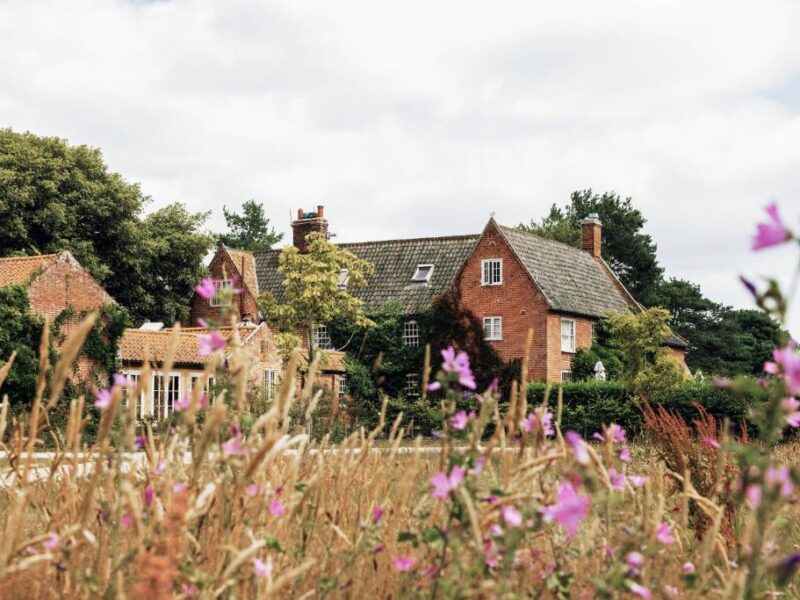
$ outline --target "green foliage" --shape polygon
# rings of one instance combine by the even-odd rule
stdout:
[[[644,425],[638,405],[640,397],[620,382],[609,381],[603,382],[587,381],[562,384],[563,400],[562,431],[573,430],[587,436],[600,429],[603,424],[618,423],[633,433],[640,431]],[[744,421],[750,408],[759,406],[764,402],[765,392],[752,378],[745,380],[750,384],[739,394],[716,386],[707,380],[689,380],[672,389],[655,392],[648,400],[654,406],[662,405],[668,410],[676,412],[689,424],[700,415],[693,403],[699,403],[712,415],[720,421],[727,417],[734,426]],[[537,382],[528,385],[528,400],[530,404],[540,404],[549,390],[548,402],[555,411],[559,387]]]
[[[307,236],[308,252],[302,253],[294,246],[285,247],[280,254],[278,270],[283,277],[283,303],[279,303],[276,298],[267,292],[260,299],[260,306],[282,332],[301,330],[306,333],[310,359],[314,353],[310,337],[313,325],[330,323],[336,317],[346,319],[360,327],[369,327],[372,323],[363,312],[363,302],[349,293],[348,289],[361,288],[367,285],[367,276],[373,272],[373,265],[350,252],[331,243],[322,234],[315,232]],[[347,286],[343,288],[339,286],[340,273],[344,270],[348,272]]]
[[[217,235],[217,241],[229,247],[254,252],[268,250],[283,238],[283,234],[276,231],[270,224],[270,219],[266,217],[263,205],[258,203],[252,199],[243,202],[241,214],[222,208],[228,229],[227,233]]]
[[[658,263],[656,252],[657,248],[650,235],[643,232],[646,220],[640,211],[633,207],[631,198],[624,199],[612,192],[597,194],[589,190],[573,192],[569,203],[563,208],[553,205],[548,216],[537,222],[533,220],[527,225],[521,224],[522,229],[581,248],[581,220],[591,213],[597,213],[603,225],[602,234],[603,256],[613,271],[638,300],[647,303],[662,277],[663,270]]]
[[[13,352],[17,353],[14,363],[0,391],[0,395],[8,395],[10,403],[30,403],[34,397],[39,366],[39,348],[44,326],[44,321],[30,310],[26,289],[21,286],[0,287],[0,363],[4,364]],[[52,357],[52,339],[50,349]]]
[[[762,311],[737,309],[714,302],[703,296],[699,286],[688,281],[670,278],[659,285],[653,302],[669,310],[673,314],[669,324],[674,331],[686,339],[689,344],[686,357],[687,363],[692,370],[699,370],[708,375],[731,376],[738,374],[759,375],[762,371],[764,362],[769,359],[773,348],[785,345],[789,335],[776,321]]]
[[[574,381],[583,381],[594,380],[595,376],[594,366],[598,361],[602,362],[606,370],[606,377],[608,381],[614,381],[620,379],[622,375],[623,366],[618,352],[612,349],[595,343],[590,349],[578,349],[572,359],[572,372]]]
[[[679,385],[686,378],[683,368],[668,348],[663,347],[662,343],[671,332],[667,324],[670,314],[663,308],[651,308],[639,313],[620,313],[607,315],[606,324],[612,347],[619,351],[623,366],[622,380],[638,393],[650,396],[654,391],[671,389]]]
[[[118,343],[126,328],[131,326],[130,316],[126,309],[117,305],[107,305],[100,310],[95,324],[88,334],[80,354],[97,362],[100,369],[109,377],[118,371]]]
[[[359,400],[370,399],[376,398],[377,392],[371,369],[365,364],[351,355],[347,354],[344,361],[346,370],[345,373],[348,395]]]
[[[129,309],[135,323],[154,318],[168,323],[188,317],[188,303],[192,288],[202,273],[202,262],[213,242],[212,238],[201,231],[207,216],[203,213],[190,213],[181,205],[175,204],[162,208],[143,219],[143,211],[149,200],[136,184],[129,183],[119,174],[110,172],[99,150],[83,146],[70,146],[65,140],[0,129],[0,220],[3,224],[3,234],[0,238],[0,256],[31,252],[53,253],[68,249],[118,302]]]

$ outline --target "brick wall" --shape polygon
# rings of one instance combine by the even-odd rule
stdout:
[[[215,279],[230,278],[232,274],[237,276],[240,288],[242,285],[242,279],[239,266],[234,264],[228,253],[220,248],[215,255],[209,267],[210,275]],[[241,294],[233,297],[233,306],[227,308],[231,309],[229,315],[233,314],[237,321],[241,321],[243,315],[248,315],[255,324],[259,321],[257,299],[246,289]],[[196,326],[199,318],[218,321],[222,316],[222,307],[211,306],[209,301],[194,294],[191,303],[190,323],[186,326]]]
[[[576,350],[582,348],[590,348],[592,344],[591,336],[592,320],[581,317],[553,313],[549,313],[547,321],[548,327],[548,344],[547,381],[560,382],[562,371],[571,371],[571,364],[574,353],[562,351],[561,325],[563,319],[570,319],[575,321],[576,338],[575,343]]]
[[[464,265],[457,282],[460,289],[462,306],[473,313],[482,323],[483,317],[502,316],[502,340],[489,342],[505,361],[524,357],[528,330],[532,327],[534,332],[529,365],[529,375],[531,379],[545,379],[547,375],[547,306],[544,298],[494,227],[490,226],[482,237],[472,255]],[[482,286],[482,259],[501,258],[503,262],[503,285]]]
[[[49,266],[31,282],[28,291],[29,304],[33,312],[49,319],[51,323],[69,306],[75,311],[76,316],[63,322],[60,328],[60,334],[54,341],[57,350],[60,350],[62,344],[74,330],[80,320],[80,314],[86,311],[99,309],[106,305],[116,303],[113,299],[100,285],[69,253],[65,252],[60,255],[53,264]],[[76,361],[75,376],[78,380],[104,385],[103,381],[92,382],[90,376],[96,369],[96,362],[83,356]]]

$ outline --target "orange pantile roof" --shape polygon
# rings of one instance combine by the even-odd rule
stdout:
[[[164,360],[171,346],[175,334],[172,327],[158,331],[135,329],[126,329],[119,343],[120,356],[122,361],[141,362],[148,360],[155,362],[160,362]],[[210,358],[198,355],[199,337],[210,334],[208,329],[199,327],[181,328],[177,335],[177,343],[173,360],[177,364],[205,364]],[[253,326],[238,326],[240,340],[244,343],[257,328]],[[228,341],[235,335],[235,329],[231,327],[219,329],[219,333]]]
[[[58,258],[58,254],[11,257],[0,258],[0,287],[11,285],[28,285],[33,275],[51,264]]]

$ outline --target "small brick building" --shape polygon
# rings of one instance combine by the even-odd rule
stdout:
[[[591,347],[596,323],[610,312],[641,311],[642,307],[615,276],[602,257],[602,224],[595,214],[583,220],[582,250],[510,227],[501,226],[491,218],[480,234],[339,244],[361,258],[372,262],[376,270],[368,279],[368,287],[350,292],[363,300],[366,310],[379,308],[390,300],[400,301],[407,315],[403,342],[411,344],[424,343],[415,318],[446,292],[454,292],[462,308],[471,312],[483,325],[484,337],[504,360],[523,358],[529,328],[534,329],[529,368],[530,379],[557,382],[571,379],[571,359],[577,349]],[[267,290],[280,300],[282,293],[282,275],[277,271],[280,249],[245,254],[221,246],[210,265],[214,278],[225,279],[222,265],[244,265],[236,275],[250,282],[255,295]],[[314,232],[328,234],[328,221],[321,206],[314,212],[299,211],[293,225],[293,244],[304,252],[307,234]],[[682,360],[686,349],[685,340],[673,335],[664,342]],[[311,337],[322,349],[329,345],[325,324],[320,324]],[[194,298],[192,316],[201,316],[209,312],[208,301]],[[418,389],[418,374],[408,373],[408,390]],[[246,310],[250,299],[242,299]]]
[[[163,419],[174,411],[175,403],[187,394],[191,395],[196,385],[203,385],[205,393],[213,397],[215,378],[213,373],[205,374],[210,358],[198,354],[200,337],[209,334],[208,329],[201,327],[187,327],[176,331],[171,328],[151,329],[154,324],[146,324],[138,329],[126,329],[120,341],[120,357],[123,373],[140,385],[140,395],[136,398],[137,416],[143,418],[151,416],[157,419]],[[225,339],[246,351],[247,377],[248,389],[263,388],[269,400],[274,396],[278,388],[281,369],[281,363],[267,323],[256,324],[244,322],[234,327],[224,327],[217,330]],[[228,361],[233,350],[229,348],[226,352],[224,360]],[[141,377],[146,369],[149,374],[148,379],[142,382]]]
[[[60,336],[55,340],[57,350],[79,321],[81,314],[91,310],[97,310],[109,304],[115,304],[114,300],[93,277],[67,250],[56,254],[0,258],[0,287],[12,285],[21,285],[27,289],[30,308],[37,315],[48,318],[52,324],[66,309],[71,309],[73,316],[62,323],[60,329]],[[82,356],[78,361],[78,369],[81,379],[86,379],[95,366],[88,358]]]

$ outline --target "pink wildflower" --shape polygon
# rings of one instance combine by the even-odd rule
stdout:
[[[661,522],[658,526],[656,532],[656,538],[658,542],[665,544],[673,544],[676,540],[673,534],[673,526],[672,526],[665,522]]]
[[[702,439],[703,444],[709,447],[714,449],[718,449],[721,447],[719,442],[714,438],[709,436],[707,436]]]
[[[132,386],[133,384],[132,380],[125,375],[121,373],[115,373],[113,376],[114,385],[123,388],[127,388]]]
[[[442,365],[443,370],[450,373],[457,373],[459,376],[459,383],[462,387],[473,390],[477,387],[471,370],[469,357],[466,352],[456,352],[454,348],[451,346],[441,352],[444,361]]]
[[[196,294],[202,298],[206,300],[210,300],[215,296],[217,289],[214,281],[212,277],[205,277],[201,279],[201,283],[195,287]]]
[[[373,511],[373,521],[375,524],[379,523],[382,517],[385,512],[385,508],[380,505],[376,505]]]
[[[103,389],[98,391],[96,395],[96,399],[94,405],[101,410],[107,410],[111,406],[112,398],[112,391],[109,389]]]
[[[785,420],[790,427],[800,427],[800,403],[795,397],[788,397],[782,400],[782,408],[786,411]]]
[[[183,397],[175,401],[172,409],[176,412],[180,412],[188,409],[191,405],[191,399],[188,393],[183,395]]]
[[[608,471],[610,481],[612,488],[619,490],[625,490],[626,476],[622,473],[618,473],[615,468],[611,467]]]
[[[778,211],[777,203],[772,202],[764,209],[770,219],[765,223],[758,223],[756,234],[753,239],[752,249],[757,251],[784,243],[792,237],[792,233],[788,229],[783,222]]]
[[[411,570],[417,562],[415,558],[403,555],[399,555],[392,558],[392,562],[396,570],[401,572],[405,572]]]
[[[639,488],[643,487],[646,483],[647,479],[645,476],[635,475],[630,475],[628,478],[634,488]]]
[[[504,521],[507,526],[512,527],[518,527],[522,525],[522,514],[512,505],[507,505],[502,508],[501,513]]]
[[[773,361],[769,361],[764,364],[764,371],[770,374],[780,374],[782,375],[790,394],[795,395],[800,394],[800,354],[796,353],[797,344],[794,340],[790,340],[786,347],[779,349],[774,349],[772,353]]]
[[[216,351],[224,349],[226,345],[225,339],[217,331],[213,331],[208,335],[200,335],[198,338],[198,354],[201,356],[210,356]]]
[[[272,573],[273,569],[273,560],[271,556],[268,556],[265,562],[258,558],[253,558],[253,567],[254,573],[256,577],[270,577]]]
[[[149,506],[152,504],[154,495],[153,487],[149,486],[144,489],[143,493],[145,505]]]
[[[466,411],[462,410],[454,414],[451,420],[451,425],[453,429],[461,431],[465,429],[468,423],[469,419]]]
[[[585,443],[579,434],[573,431],[567,431],[564,437],[567,442],[572,447],[573,453],[577,462],[583,465],[588,465],[590,461],[590,457],[585,445]]]
[[[60,537],[56,534],[52,534],[43,542],[43,546],[51,550],[57,548],[60,542]]]
[[[183,493],[186,489],[186,484],[182,482],[178,482],[174,484],[173,483],[172,490],[174,494],[178,494]]]
[[[626,556],[626,563],[630,569],[637,570],[641,568],[644,563],[644,556],[640,553],[635,551],[631,551]]]
[[[762,490],[760,486],[755,484],[751,484],[746,487],[745,492],[745,497],[748,504],[754,509],[759,507],[761,503],[762,495]]]
[[[695,566],[692,562],[686,561],[688,562],[683,563],[681,567],[681,573],[684,574],[691,574],[695,572]]]
[[[594,433],[592,437],[600,441],[606,441],[620,443],[625,442],[626,438],[626,432],[621,426],[615,423],[613,423],[603,428],[603,433]]]
[[[784,466],[779,467],[769,467],[765,474],[765,484],[776,487],[780,489],[780,495],[784,497],[788,497],[792,495],[794,491],[794,487],[790,477],[788,468]]]
[[[630,462],[632,457],[631,454],[630,449],[626,446],[621,448],[619,452],[619,456],[621,461],[626,463]]]
[[[663,590],[666,596],[670,598],[677,598],[680,593],[677,587],[670,585],[664,585]]]
[[[584,520],[588,513],[591,501],[588,496],[578,494],[573,484],[568,481],[562,481],[559,485],[556,503],[540,509],[546,522],[557,521],[565,532],[567,539],[574,537],[580,523]]]
[[[223,456],[235,456],[247,454],[247,448],[241,443],[242,441],[241,434],[236,433],[227,441],[222,444]]]
[[[650,599],[652,596],[650,589],[639,584],[634,582],[629,583],[629,588],[632,593],[646,600]]]
[[[271,501],[269,509],[272,516],[276,517],[280,517],[285,515],[286,511],[281,499],[275,498]]]
[[[451,471],[449,476],[443,472],[438,473],[428,480],[434,488],[431,494],[432,497],[443,500],[447,498],[451,491],[455,490],[463,480],[465,473],[465,469],[456,465]]]
[[[535,408],[533,412],[529,414],[523,422],[523,428],[525,432],[529,433],[541,430],[545,437],[550,437],[554,435],[554,430],[552,424],[553,414],[545,408],[540,406]]]
[[[475,462],[475,466],[474,471],[476,475],[480,475],[485,467],[486,457],[482,455],[477,458]]]
[[[131,511],[127,511],[120,519],[120,526],[124,529],[128,529],[132,526],[133,522],[133,514]]]

